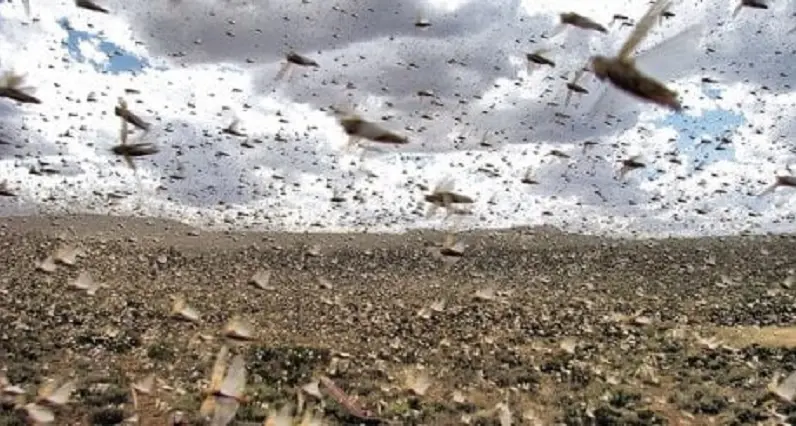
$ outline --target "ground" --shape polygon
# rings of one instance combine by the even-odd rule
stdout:
[[[142,399],[141,424],[162,425],[175,410],[186,414],[188,424],[202,424],[197,413],[217,350],[226,342],[220,331],[234,314],[256,325],[257,341],[229,346],[232,352],[245,355],[250,401],[238,410],[237,424],[261,424],[270,409],[295,401],[297,389],[323,373],[386,423],[412,425],[499,424],[495,404],[506,402],[516,424],[653,424],[775,424],[775,412],[796,422],[796,408],[770,397],[767,386],[778,373],[789,374],[796,364],[796,292],[791,279],[796,240],[790,236],[649,240],[628,241],[566,234],[548,229],[518,229],[461,235],[468,247],[458,259],[438,255],[442,234],[415,231],[400,235],[233,233],[202,231],[160,220],[81,216],[57,218],[7,218],[0,220],[0,363],[11,382],[33,392],[45,378],[75,377],[79,384],[70,404],[57,410],[59,424],[116,424],[133,413],[130,384],[152,372],[158,376],[156,395]],[[61,265],[52,274],[36,269],[37,263],[65,244],[85,251],[73,266]],[[326,395],[321,408],[329,424],[360,424],[346,409]],[[179,294],[201,314],[197,324],[170,317],[171,297]],[[93,297],[68,285],[83,269],[105,285]],[[423,368],[432,382],[422,397],[409,391],[405,378]],[[0,406],[0,425],[24,424],[11,402]],[[248,282],[260,268],[272,271],[269,289],[260,289]]]

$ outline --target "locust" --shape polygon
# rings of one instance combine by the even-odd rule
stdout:
[[[234,118],[230,125],[223,129],[222,132],[233,136],[242,137],[246,137],[246,133],[242,132],[239,128],[240,118]]]
[[[424,29],[428,28],[432,25],[430,21],[431,20],[429,20],[422,15],[424,15],[422,11],[417,13],[418,14],[415,20],[414,25],[416,28]]]
[[[361,420],[379,421],[374,412],[363,408],[358,404],[356,400],[351,397],[347,394],[328,377],[324,376],[320,376],[319,379],[321,384],[324,388],[324,390],[352,415]]]
[[[568,12],[559,14],[560,24],[553,32],[552,36],[559,34],[568,25],[591,31],[595,31],[607,34],[608,30],[604,26],[589,18],[574,12]]]
[[[39,389],[38,394],[34,402],[26,404],[24,408],[29,419],[35,424],[45,424],[55,422],[55,415],[51,408],[65,405],[69,401],[71,394],[76,390],[76,383],[73,379],[57,386],[57,382],[53,381],[48,382]]]
[[[616,57],[597,55],[590,57],[588,67],[578,72],[571,83],[575,86],[583,73],[587,69],[593,73],[601,81],[607,80],[617,88],[639,99],[654,103],[678,112],[682,110],[682,106],[678,98],[678,94],[662,83],[643,73],[637,68],[633,52],[645,38],[661,14],[671,6],[671,0],[657,0],[641,19],[636,27],[622,46]],[[700,26],[695,26],[686,31],[701,30]]]
[[[0,196],[5,197],[14,197],[17,195],[16,194],[10,187],[7,180],[5,180],[0,182]]]
[[[439,182],[431,193],[424,196],[424,200],[432,205],[427,212],[426,217],[430,217],[434,215],[438,208],[444,208],[448,212],[446,217],[451,215],[454,211],[454,204],[470,204],[474,203],[474,199],[466,195],[454,192],[454,182],[452,178],[447,178]]]
[[[30,103],[41,104],[40,100],[34,96],[29,94],[33,89],[30,87],[22,86],[25,78],[24,75],[16,74],[11,71],[5,71],[0,78],[0,97],[8,98],[23,103]]]
[[[91,0],[75,0],[75,4],[77,7],[97,12],[108,14],[109,10],[104,8]]]
[[[348,146],[355,146],[360,139],[366,139],[373,142],[402,145],[409,142],[408,137],[388,130],[375,123],[368,121],[356,114],[349,114],[339,118],[338,122],[349,137]]]
[[[153,155],[159,152],[159,148],[152,143],[146,142],[132,143],[128,143],[128,120],[123,117],[121,119],[120,140],[120,144],[113,146],[111,150],[113,154],[124,157],[124,159],[130,168],[136,171],[137,169],[133,160],[134,157]]]
[[[534,64],[542,66],[546,66],[555,67],[556,63],[552,60],[542,55],[548,51],[548,49],[539,49],[539,50],[526,54],[526,58],[528,62],[528,66],[529,68]]]
[[[760,197],[768,194],[774,192],[777,188],[781,187],[785,187],[796,188],[796,176],[790,175],[782,175],[776,177],[775,182],[768,187],[757,196]]]
[[[571,99],[573,93],[582,94],[587,94],[590,92],[585,88],[574,81],[572,82],[567,82],[566,85],[568,91],[565,100],[565,106],[568,106]]]
[[[212,370],[210,387],[206,392],[207,396],[200,408],[200,413],[208,417],[212,416],[212,426],[225,426],[231,422],[235,415],[240,404],[249,401],[245,394],[246,380],[245,359],[240,355],[235,356],[227,368],[227,360],[229,356],[229,349],[225,346],[221,346]]]
[[[744,7],[748,8],[757,9],[768,9],[769,7],[766,0],[741,0],[737,7],[734,10],[732,16],[733,18],[737,17],[737,16]]]
[[[626,175],[628,173],[634,170],[647,167],[640,155],[636,155],[621,161],[620,162],[622,165],[619,170],[618,175],[619,179],[623,179]]]
[[[277,74],[275,80],[279,80],[291,73],[294,66],[319,68],[320,66],[315,60],[292,51],[285,55],[285,63]]]

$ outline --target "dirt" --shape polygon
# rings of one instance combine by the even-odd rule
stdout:
[[[189,424],[205,424],[197,413],[216,353],[226,342],[220,331],[234,314],[254,324],[257,340],[229,347],[246,358],[249,402],[239,408],[236,424],[262,424],[270,409],[296,402],[297,389],[323,374],[388,425],[500,424],[493,408],[505,401],[516,424],[616,425],[621,424],[754,424],[796,420],[796,407],[771,398],[766,388],[778,373],[788,374],[796,363],[796,293],[791,279],[796,239],[786,236],[651,240],[619,240],[566,234],[548,229],[518,229],[460,235],[468,246],[461,258],[438,255],[443,235],[429,231],[395,235],[236,233],[202,231],[160,220],[81,216],[64,218],[7,218],[0,220],[0,325],[0,363],[10,381],[33,394],[45,378],[76,378],[79,385],[69,404],[57,410],[57,424],[116,424],[134,414],[130,386],[151,372],[158,376],[156,393],[142,399],[138,412],[143,424],[162,425],[178,410]],[[51,274],[36,269],[37,263],[64,245],[80,247],[84,253],[73,266],[61,265]],[[329,424],[364,424],[329,395],[313,403]],[[181,295],[201,316],[197,324],[170,317],[173,295]],[[93,297],[68,285],[82,270],[104,285]],[[24,424],[21,410],[8,403],[0,405],[0,425]],[[405,380],[422,369],[432,381],[423,396],[412,392]],[[261,268],[272,272],[269,289],[259,289],[248,281]]]

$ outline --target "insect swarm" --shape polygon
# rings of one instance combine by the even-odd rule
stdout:
[[[615,87],[639,99],[654,103],[678,112],[682,110],[682,106],[675,91],[671,90],[662,83],[643,73],[637,68],[633,53],[637,47],[645,38],[661,14],[669,8],[672,3],[668,0],[658,0],[650,8],[621,47],[619,53],[614,57],[595,55],[590,58],[588,69],[601,81],[607,80]],[[692,30],[701,32],[701,27],[697,25],[681,33],[681,35],[691,35]],[[571,83],[575,85],[585,70],[580,70]]]

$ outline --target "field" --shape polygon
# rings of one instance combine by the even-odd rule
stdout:
[[[499,424],[497,405],[503,401],[510,410],[514,424],[647,424],[774,424],[778,421],[796,421],[796,409],[771,397],[767,389],[777,374],[789,374],[796,365],[796,280],[792,280],[796,242],[791,236],[627,241],[565,234],[549,229],[518,229],[460,235],[468,246],[461,257],[441,256],[438,247],[444,236],[428,231],[399,235],[234,233],[202,231],[159,220],[77,216],[57,218],[7,218],[0,221],[0,364],[9,380],[33,394],[45,378],[75,378],[79,383],[70,403],[57,409],[58,424],[117,424],[134,414],[130,385],[152,372],[157,376],[154,394],[138,397],[141,425],[167,425],[176,411],[182,414],[184,424],[203,424],[198,412],[216,353],[223,344],[246,358],[248,402],[240,407],[235,424],[262,424],[270,410],[294,402],[299,388],[324,374],[387,424],[421,425]],[[325,392],[322,401],[305,394],[306,400],[332,424],[364,424]],[[255,325],[256,341],[230,344],[220,332],[235,314]],[[37,269],[37,264],[61,247],[77,247],[83,252],[72,265],[59,264],[53,273]],[[179,295],[201,315],[196,323],[172,317],[173,296]],[[104,285],[92,296],[69,285],[82,270]],[[24,424],[20,411],[10,401],[0,406],[0,425]],[[257,271],[270,271],[270,281],[260,289],[250,281]]]

